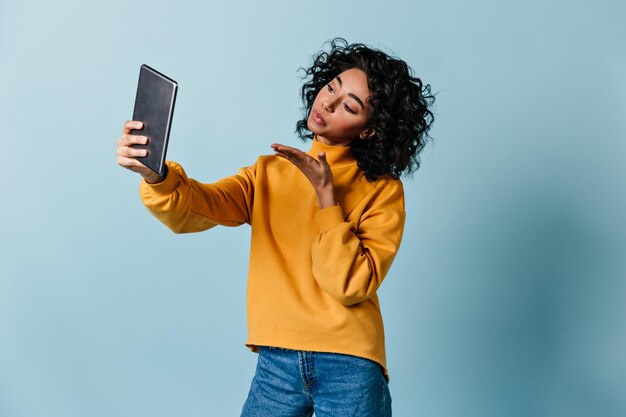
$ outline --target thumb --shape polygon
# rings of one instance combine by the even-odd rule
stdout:
[[[331,169],[326,157],[326,153],[322,152],[319,155],[319,165],[326,173],[330,173],[331,171]]]

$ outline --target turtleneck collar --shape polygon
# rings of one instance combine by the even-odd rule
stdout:
[[[346,147],[340,146],[327,145],[319,141],[314,137],[311,149],[306,153],[309,155],[317,159],[320,152],[325,152],[327,161],[331,167],[337,167],[337,166],[350,164],[355,162],[355,160],[351,154],[351,146]]]

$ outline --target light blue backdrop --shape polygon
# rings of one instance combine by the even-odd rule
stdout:
[[[438,94],[433,143],[424,150],[422,167],[406,186],[408,218],[402,250],[380,292],[386,326],[394,415],[454,417],[546,416],[626,416],[626,144],[626,34],[624,2],[612,1],[384,1],[302,2],[28,1],[0,1],[0,145],[2,189],[0,211],[0,417],[237,416],[254,372],[256,357],[245,348],[245,296],[249,227],[224,228],[197,235],[174,235],[146,212],[138,197],[139,177],[115,164],[115,144],[124,121],[131,117],[139,66],[145,62],[178,80],[180,87],[168,158],[182,162],[190,175],[204,181],[216,180],[270,152],[269,144],[278,141],[307,149],[292,133],[300,112],[298,68],[309,64],[323,42],[337,35],[379,47],[404,58]]]

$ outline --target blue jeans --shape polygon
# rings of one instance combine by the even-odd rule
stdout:
[[[290,350],[279,348],[260,347],[256,372],[252,382],[248,397],[243,407],[241,417],[311,417],[315,411],[315,417],[391,417],[391,398],[381,365],[364,358],[340,354]]]

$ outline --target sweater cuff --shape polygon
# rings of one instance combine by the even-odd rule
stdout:
[[[316,220],[319,227],[322,232],[344,222],[344,218],[341,206],[335,205],[337,206],[332,206],[319,210],[316,214]]]
[[[156,194],[167,195],[172,193],[179,185],[181,181],[177,171],[173,163],[167,162],[167,175],[165,179],[161,182],[153,184],[148,183],[145,179],[142,179],[142,186],[147,187],[152,193]]]

